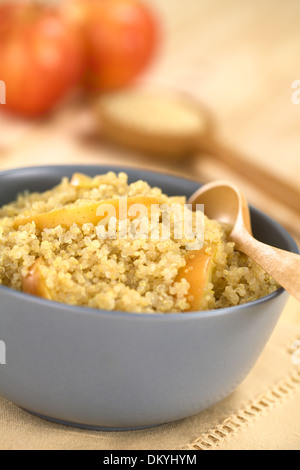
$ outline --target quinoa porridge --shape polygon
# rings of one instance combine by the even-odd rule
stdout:
[[[136,236],[138,226],[142,221],[140,217],[123,219],[119,215],[119,203],[125,196],[129,204],[144,204],[148,211],[151,204],[157,207],[156,230],[161,230],[164,207],[174,204],[183,208],[186,201],[185,197],[169,197],[156,187],[150,187],[144,180],[128,184],[127,174],[110,172],[93,178],[76,173],[71,180],[64,178],[58,186],[44,193],[26,193],[19,195],[16,201],[0,209],[0,284],[26,293],[69,304],[109,310],[117,310],[140,313],[171,313],[229,307],[253,301],[278,289],[277,283],[254,262],[241,253],[235,250],[234,243],[228,241],[229,227],[204,217],[204,245],[199,249],[190,249],[198,241],[196,236],[192,239],[175,237],[177,220],[170,216],[169,238]],[[100,204],[110,203],[117,212],[104,226],[102,219],[97,219],[95,209]],[[112,221],[116,237],[110,235]],[[190,215],[194,224],[195,212]],[[122,236],[125,228],[127,237]]]

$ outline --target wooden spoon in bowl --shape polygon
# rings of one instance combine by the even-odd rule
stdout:
[[[167,159],[171,162],[175,160],[184,159],[200,151],[204,152],[221,160],[238,174],[270,194],[279,201],[284,203],[299,213],[300,189],[268,171],[259,165],[220,142],[215,132],[214,120],[207,109],[194,99],[182,93],[164,90],[141,89],[137,88],[100,96],[95,105],[95,112],[100,121],[101,133],[110,140],[123,146]]]
[[[235,243],[236,249],[244,253],[252,259],[277,281],[284,288],[300,302],[300,255],[288,252],[268,245],[258,241],[251,235],[251,226],[249,208],[245,197],[242,193],[235,185],[225,181],[218,181],[203,186],[189,198],[188,203],[193,204],[194,208],[198,204],[204,204],[205,213],[209,218],[230,224],[233,228],[229,236],[230,240]]]

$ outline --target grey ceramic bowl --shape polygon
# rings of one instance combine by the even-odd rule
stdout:
[[[0,365],[0,394],[21,407],[52,420],[85,428],[114,429],[138,428],[161,424],[189,416],[211,406],[231,393],[243,380],[257,361],[279,318],[288,296],[283,289],[258,301],[241,306],[206,312],[163,315],[126,313],[75,307],[47,301],[0,287],[0,339],[6,346],[6,365]],[[13,200],[21,190],[42,191],[55,186],[63,176],[71,176],[75,171],[93,175],[110,171],[127,171],[131,182],[141,178],[161,188],[170,195],[184,194],[188,196],[199,187],[196,182],[152,172],[104,166],[57,166],[21,169],[0,173],[0,206]],[[297,245],[282,227],[259,211],[252,209],[252,219],[255,236],[265,242],[296,253]]]

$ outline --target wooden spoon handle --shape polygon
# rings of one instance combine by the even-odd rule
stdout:
[[[294,209],[298,213],[300,213],[300,184],[299,189],[285,180],[266,170],[261,166],[251,161],[249,157],[247,158],[236,151],[229,148],[225,145],[217,141],[215,137],[210,135],[204,138],[202,136],[199,142],[199,149],[206,152],[222,161],[236,172],[259,187],[266,191],[276,199]]]
[[[236,248],[244,253],[254,260],[259,265],[293,296],[300,302],[300,255],[288,252],[265,244],[255,239],[245,230],[239,230],[239,234],[235,236],[234,231],[231,237],[236,244]]]

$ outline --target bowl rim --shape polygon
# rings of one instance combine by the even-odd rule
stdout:
[[[214,318],[225,315],[232,314],[238,314],[242,310],[247,310],[247,308],[253,308],[275,299],[287,292],[281,287],[272,293],[253,301],[243,304],[235,306],[217,309],[189,312],[173,312],[167,313],[163,312],[151,313],[141,313],[112,310],[99,309],[82,306],[77,306],[55,301],[51,301],[37,297],[18,291],[6,286],[0,285],[0,294],[3,293],[19,300],[23,300],[30,304],[40,305],[42,311],[47,308],[56,308],[73,314],[98,316],[107,315],[114,317],[144,319],[143,321],[147,319],[157,321],[165,321],[166,317],[178,320],[202,318]],[[181,176],[175,173],[165,171],[158,171],[150,169],[123,165],[90,164],[86,165],[73,163],[75,164],[29,166],[0,171],[0,179],[8,174],[12,174],[20,172],[35,171],[41,170],[44,171],[48,168],[57,169],[69,169],[73,167],[79,168],[80,167],[93,169],[100,168],[106,168],[106,171],[138,171],[154,175],[164,175],[171,178],[181,180],[202,184],[198,179]],[[251,210],[264,217],[267,221],[271,222],[290,244],[293,248],[295,253],[299,254],[300,250],[296,242],[286,229],[274,219],[258,209],[250,205]]]

